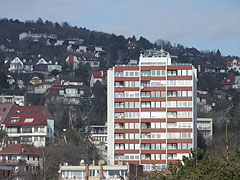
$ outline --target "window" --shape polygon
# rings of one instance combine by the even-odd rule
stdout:
[[[151,91],[151,97],[166,97],[166,92],[164,91]]]
[[[176,160],[177,158],[177,154],[167,154],[167,159],[170,160]]]
[[[116,119],[120,119],[124,118],[124,113],[115,113],[115,117]]]
[[[148,91],[142,91],[141,93],[141,97],[150,97],[150,92]]]
[[[124,108],[124,102],[115,102],[114,105],[115,108]]]
[[[34,132],[38,132],[38,127],[34,127]]]
[[[166,85],[166,81],[164,80],[160,80],[162,81],[151,81],[150,84],[151,87],[158,87],[165,86]]]
[[[177,74],[177,70],[167,70],[167,75],[170,76],[176,76]]]
[[[167,145],[167,149],[177,149],[177,143],[168,143]]]
[[[24,123],[28,123],[33,122],[34,118],[25,118]]]
[[[149,71],[141,71],[141,76],[151,76],[151,72]]]
[[[32,133],[32,127],[22,127],[22,133]]]
[[[167,91],[167,96],[170,97],[176,97],[177,95],[177,91]]]
[[[150,129],[151,128],[151,124],[149,123],[141,123],[141,129]]]
[[[141,86],[146,87],[150,87],[150,81],[141,81]]]
[[[115,149],[118,150],[124,150],[124,144],[115,144]]]
[[[139,98],[139,92],[135,91],[137,92],[133,91],[125,91],[124,94],[125,94],[125,98]]]
[[[139,71],[124,71],[124,77],[139,77]]]
[[[150,145],[152,144],[141,144],[141,149],[146,150],[150,150]]]
[[[14,123],[19,122],[20,118],[18,117],[12,117],[10,121],[12,123]]]
[[[134,119],[139,118],[139,112],[125,112],[124,114],[126,119],[132,119],[130,118]]]
[[[151,134],[149,133],[141,133],[141,138],[144,139],[151,139]]]
[[[115,87],[124,87],[124,81],[115,81],[114,84]]]
[[[170,118],[177,118],[177,112],[167,112],[167,117]]]
[[[125,102],[125,108],[139,108],[139,102]]]
[[[123,77],[123,71],[115,71],[115,77]]]
[[[139,87],[139,81],[125,81],[125,87]]]
[[[141,107],[144,108],[150,108],[151,106],[151,102],[141,102]]]
[[[123,98],[124,96],[124,92],[115,92],[114,96],[116,97],[114,98]]]
[[[168,122],[167,125],[168,128],[177,128],[177,123],[175,122]]]
[[[166,72],[165,70],[151,70],[151,76],[163,76],[167,73]]]
[[[115,139],[124,139],[124,134],[122,134],[116,133],[115,135]]]

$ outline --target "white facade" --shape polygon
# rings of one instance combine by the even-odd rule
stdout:
[[[188,156],[192,148],[197,147],[197,108],[196,104],[197,80],[197,70],[190,64],[172,64],[170,54],[162,50],[158,51],[152,50],[140,55],[139,65],[117,65],[108,71],[107,101],[108,135],[108,160],[111,165],[115,164],[120,161],[129,162],[133,161],[144,166],[144,171],[150,171],[153,163],[161,170],[165,169],[169,163],[176,163],[176,160],[182,160],[183,156]],[[161,150],[161,153],[157,153],[156,150]]]
[[[24,70],[24,65],[22,61],[17,57],[16,57],[10,62],[10,66],[8,70],[11,72],[21,71]]]
[[[213,132],[213,125],[212,123],[213,119],[211,118],[197,118],[197,128],[202,134],[204,138],[207,142],[212,140]]]

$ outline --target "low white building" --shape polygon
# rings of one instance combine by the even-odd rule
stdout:
[[[24,96],[16,95],[0,95],[0,104],[14,104],[14,103],[21,106],[22,104],[23,106],[25,101],[24,98],[25,100]]]
[[[62,166],[61,164],[59,167],[59,175],[58,179],[61,180],[87,180],[85,179],[92,180],[120,180],[124,179],[125,180],[129,179],[129,177],[138,176],[140,179],[143,175],[143,166],[139,165],[130,164],[126,165],[89,165],[71,166],[66,163]]]
[[[213,125],[212,123],[213,119],[211,118],[197,118],[197,128],[203,136],[207,143],[210,142],[211,142],[213,134]]]

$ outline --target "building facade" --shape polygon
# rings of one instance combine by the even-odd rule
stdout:
[[[203,136],[207,143],[211,143],[213,134],[213,122],[212,124],[213,119],[211,118],[197,118],[197,128]]]
[[[120,180],[122,179],[127,180],[125,179],[131,180],[136,179],[136,176],[140,178],[143,177],[143,167],[141,166],[137,166],[133,164],[125,165],[90,165],[86,164],[86,165],[83,164],[79,166],[71,166],[66,163],[63,165],[60,164],[59,169],[59,175],[58,180]]]
[[[108,90],[108,148],[108,159],[111,164],[118,164],[120,160],[124,163],[131,163],[143,165],[145,171],[150,171],[152,164],[155,164],[159,170],[164,170],[169,163],[177,163],[177,160],[181,160],[183,156],[189,156],[190,150],[195,147],[197,143],[196,136],[196,82],[197,78],[196,74],[196,70],[191,64],[172,64],[170,54],[162,50],[148,50],[141,54],[138,65],[117,65],[108,70],[107,80],[108,84],[107,90]]]
[[[47,143],[49,143],[53,142],[54,136],[54,119],[53,117],[45,106],[15,106],[11,109],[10,109],[8,113],[4,119],[5,119],[3,123],[5,127],[5,129],[9,139],[8,140],[9,142],[14,143],[19,142],[17,143],[24,144],[33,145],[36,147],[45,147]]]

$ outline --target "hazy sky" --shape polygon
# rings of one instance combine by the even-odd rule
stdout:
[[[153,42],[158,39],[169,40],[172,44],[176,43],[180,43],[188,47],[195,47],[201,50],[210,50],[219,49],[225,55],[236,55],[240,56],[240,0],[37,0],[0,0],[0,18],[7,18],[18,19],[22,21],[29,20],[36,20],[39,16],[44,20],[48,20],[62,22],[67,21],[73,26],[85,27],[91,30],[113,33],[127,37],[135,35],[138,39],[141,35]]]

